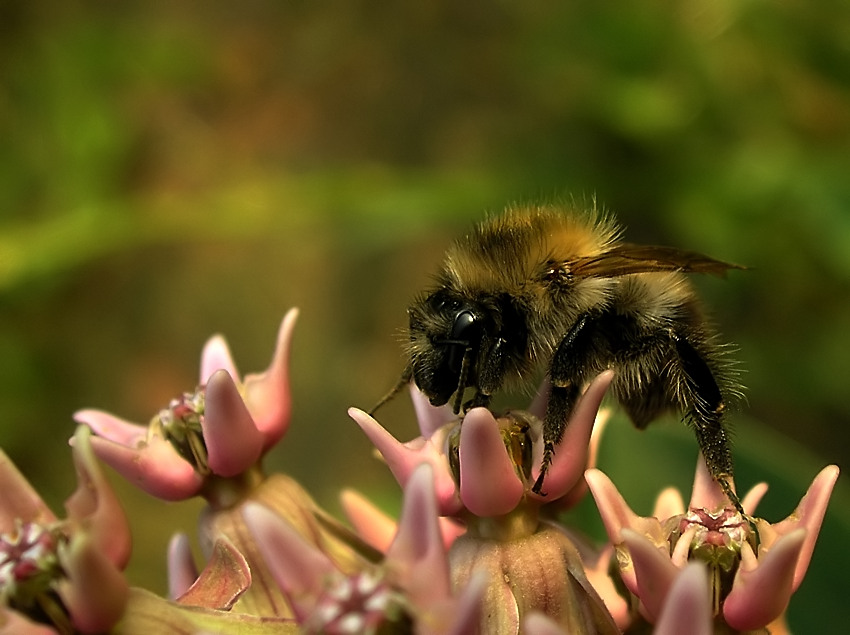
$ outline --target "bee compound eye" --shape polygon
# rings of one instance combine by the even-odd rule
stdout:
[[[451,334],[451,340],[464,340],[469,341],[478,329],[480,321],[479,317],[470,310],[464,309],[456,314],[453,323]]]

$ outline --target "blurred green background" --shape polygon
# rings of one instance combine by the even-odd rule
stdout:
[[[512,202],[560,196],[593,197],[620,217],[630,240],[675,245],[747,265],[752,270],[697,282],[724,335],[739,346],[749,403],[736,422],[740,489],[766,478],[772,485],[761,514],[776,521],[789,513],[818,469],[828,462],[846,466],[850,455],[850,95],[850,6],[843,0],[717,0],[539,3],[433,1],[429,3],[220,1],[168,3],[0,1],[0,444],[56,509],[74,485],[67,445],[74,410],[93,406],[144,422],[173,396],[195,386],[201,346],[216,331],[226,335],[242,372],[263,369],[269,361],[279,320],[291,305],[302,309],[293,352],[294,420],[289,434],[267,463],[297,476],[321,502],[337,514],[336,494],[344,483],[398,508],[397,488],[345,411],[350,404],[368,408],[395,380],[403,364],[397,339],[411,295],[425,283],[452,238],[484,214]],[[688,488],[696,446],[673,423],[636,435],[623,420],[613,426],[600,460],[643,513],[649,512],[653,493],[669,483]],[[846,609],[850,503],[842,478],[808,577],[790,611],[795,632],[824,632]],[[164,548],[171,530],[191,531],[199,504],[165,505],[133,491],[113,478],[128,502],[137,544],[131,579],[164,591]],[[401,398],[380,417],[401,439],[416,435],[411,407]]]

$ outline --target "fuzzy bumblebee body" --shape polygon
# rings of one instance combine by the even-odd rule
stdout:
[[[455,412],[460,412],[466,389],[474,391],[466,407],[488,406],[491,396],[503,387],[532,379],[535,370],[545,364],[552,386],[543,426],[544,452],[540,475],[533,488],[539,492],[553,453],[584,385],[605,369],[617,370],[610,390],[640,429],[667,409],[678,409],[693,429],[710,471],[736,506],[740,507],[729,483],[733,468],[724,415],[728,401],[739,394],[732,367],[703,314],[685,273],[723,274],[735,266],[695,253],[670,248],[633,245],[620,241],[620,230],[613,220],[596,212],[581,212],[557,206],[509,208],[503,215],[485,220],[450,247],[433,288],[420,295],[409,309],[408,365],[399,385],[412,379],[435,406],[452,401]]]

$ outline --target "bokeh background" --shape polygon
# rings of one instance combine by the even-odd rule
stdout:
[[[749,266],[749,271],[696,281],[724,335],[738,345],[749,403],[736,418],[739,489],[766,478],[772,484],[761,514],[776,521],[789,513],[820,466],[850,459],[850,44],[850,6],[843,0],[720,0],[530,3],[433,0],[427,3],[222,1],[160,3],[0,1],[0,444],[57,510],[74,485],[67,444],[74,410],[95,406],[143,422],[177,394],[195,387],[201,346],[212,333],[225,333],[242,371],[263,370],[270,359],[278,322],[291,305],[302,309],[292,357],[294,405],[293,428],[267,464],[293,474],[335,514],[340,487],[355,487],[397,510],[398,490],[345,410],[350,404],[368,408],[395,380],[402,366],[398,336],[410,298],[425,283],[451,239],[485,214],[512,202],[568,197],[596,201],[619,216],[630,240],[676,245]],[[687,431],[672,420],[639,434],[621,420],[612,425],[599,459],[642,513],[650,511],[653,494],[668,483],[688,489],[696,448]],[[790,611],[795,632],[826,632],[846,611],[850,503],[842,477],[807,579]],[[199,502],[165,506],[112,479],[128,502],[137,542],[131,577],[137,584],[164,591],[164,547],[172,530],[192,531]],[[416,435],[410,404],[399,398],[380,417],[401,439]],[[584,505],[574,517],[598,535],[593,506]]]

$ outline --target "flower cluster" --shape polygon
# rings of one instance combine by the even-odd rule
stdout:
[[[546,385],[528,408],[497,415],[484,408],[472,408],[460,419],[445,407],[435,408],[414,388],[411,392],[422,436],[402,443],[365,412],[353,408],[348,413],[370,439],[403,489],[402,513],[396,522],[352,489],[342,492],[342,503],[353,529],[327,514],[293,478],[263,470],[262,456],[283,437],[290,424],[288,357],[297,313],[291,310],[283,320],[272,360],[266,372],[240,377],[224,338],[214,337],[203,348],[199,387],[180,393],[145,426],[96,410],[83,410],[74,416],[80,425],[71,441],[78,486],[66,502],[66,519],[56,518],[10,461],[0,452],[0,634],[198,632],[233,633],[418,633],[422,634],[517,633],[614,633],[654,629],[654,633],[782,632],[784,611],[805,574],[839,469],[830,465],[817,476],[796,509],[785,520],[772,524],[753,515],[766,486],[757,486],[743,500],[746,517],[733,508],[699,459],[689,506],[675,490],[662,491],[651,518],[634,513],[607,476],[594,466],[607,411],[599,408],[614,373],[605,371],[590,383],[573,412],[546,476],[544,493],[532,492],[542,460],[542,422],[548,391]],[[168,549],[169,598],[130,586],[122,571],[130,556],[130,529],[123,509],[102,473],[99,459],[151,495],[173,502],[200,495],[207,503],[198,525],[204,565],[196,565],[187,535],[175,535]],[[611,542],[599,548],[558,520],[561,512],[581,500],[590,490]]]

